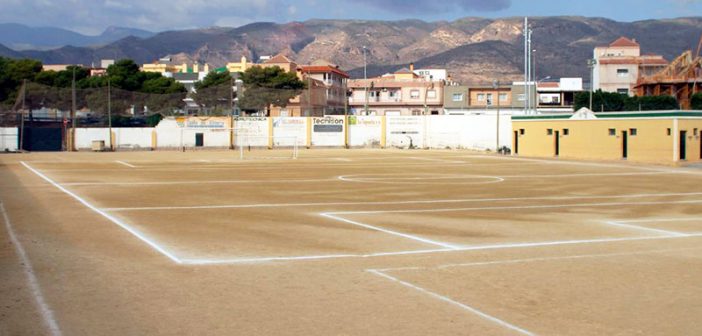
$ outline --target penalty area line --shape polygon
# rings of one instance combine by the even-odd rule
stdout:
[[[32,167],[22,160],[21,163],[26,168],[61,191],[70,196],[91,210],[102,216],[123,229],[169,259],[178,264],[183,263],[177,257],[150,239],[134,228],[102,210],[99,209],[88,202],[84,199],[60,185],[42,173]]]
[[[523,335],[535,335],[534,333],[510,323],[472,307],[447,297],[400,279],[387,274],[381,271],[372,269],[368,269],[367,272],[386,279],[425,294],[439,300],[445,302],[469,312],[489,321],[516,332]]]
[[[137,168],[137,166],[133,165],[123,161],[117,160],[115,162],[122,165],[132,168]]]

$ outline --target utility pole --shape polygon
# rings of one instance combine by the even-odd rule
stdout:
[[[111,151],[114,151],[114,145],[112,139],[112,130],[111,109],[111,84],[109,76],[107,78],[107,95],[108,93],[107,100],[108,124],[109,133],[108,133],[110,148]]]
[[[589,101],[589,108],[592,112],[593,105],[593,101],[594,81],[594,68],[597,63],[598,62],[594,59],[588,59],[587,63],[589,68],[590,68],[590,80]]]
[[[365,97],[365,104],[364,108],[365,112],[365,116],[369,114],[368,108],[369,109],[368,105],[369,103],[369,94],[368,90],[369,90],[368,86],[367,75],[367,63],[366,50],[366,46],[363,46],[364,69],[364,79],[365,91],[364,89]]]
[[[527,43],[528,37],[528,17],[525,17],[524,20],[524,74],[524,86],[523,90],[524,96],[524,114],[528,113],[527,101],[528,97],[527,89],[528,91],[528,41]]]
[[[72,72],[72,98],[71,113],[72,123],[71,138],[71,142],[70,151],[76,151],[75,144],[75,131],[77,123],[76,122],[76,82],[75,77],[76,65],[73,65]]]
[[[19,145],[19,150],[22,151],[23,149],[23,140],[25,132],[24,123],[24,111],[26,107],[26,79],[23,80],[22,91],[22,100],[20,116],[20,124],[21,131]]]

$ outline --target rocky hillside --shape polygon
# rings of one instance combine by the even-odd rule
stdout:
[[[519,79],[523,69],[522,18],[487,19],[481,18],[466,18],[451,22],[427,22],[416,20],[390,21],[334,20],[314,20],[284,24],[257,23],[235,28],[214,28],[163,32],[149,38],[129,37],[103,47],[87,48],[67,47],[46,51],[9,52],[0,47],[0,54],[12,57],[22,56],[36,58],[48,63],[82,63],[87,64],[108,58],[131,58],[141,63],[150,62],[169,55],[177,62],[206,62],[220,67],[230,60],[237,60],[243,55],[255,59],[263,55],[271,55],[281,52],[303,64],[319,59],[325,59],[336,63],[356,76],[361,76],[364,62],[363,47],[367,47],[368,72],[372,76],[395,70],[413,61],[417,67],[433,67],[448,68],[457,80],[468,83],[491,82],[493,78],[508,79]],[[591,57],[594,46],[608,43],[621,36],[635,38],[641,43],[643,52],[661,54],[671,60],[684,50],[695,48],[702,32],[702,17],[665,20],[652,20],[626,23],[600,18],[568,17],[541,17],[531,19],[538,76],[587,76],[586,58]]]

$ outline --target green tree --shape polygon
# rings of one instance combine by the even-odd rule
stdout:
[[[691,100],[691,109],[696,110],[702,110],[702,92],[700,92],[692,95]]]
[[[625,106],[625,110],[630,111],[651,111],[670,110],[679,109],[679,105],[677,101],[674,97],[667,95],[660,96],[656,96],[630,97],[626,100]]]
[[[32,81],[39,72],[41,72],[42,66],[41,62],[29,59],[20,59],[18,60],[0,57],[0,102],[4,102],[6,104],[14,104],[19,88],[24,80]]]
[[[592,110],[596,112],[608,112],[621,111],[625,110],[625,103],[628,97],[627,95],[609,92],[604,92],[601,90],[596,90],[592,95]],[[574,107],[576,111],[584,107],[589,108],[590,94],[589,92],[581,92],[575,95],[575,105]]]
[[[221,72],[210,72],[202,81],[198,81],[195,85],[196,92],[191,96],[197,103],[211,114],[228,114],[232,112],[228,110],[231,105],[230,99],[232,98],[232,75],[227,71]]]
[[[239,104],[243,110],[255,111],[266,110],[273,105],[281,107],[286,107],[290,100],[299,95],[306,87],[305,83],[300,80],[294,72],[286,72],[279,67],[253,67],[246,70],[241,76],[244,83],[244,91],[239,97]],[[269,115],[268,110],[265,115]]]

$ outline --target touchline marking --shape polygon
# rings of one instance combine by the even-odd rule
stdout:
[[[136,207],[104,208],[101,210],[113,212],[126,211],[177,210],[218,209],[242,208],[292,207],[313,206],[324,206],[383,205],[431,204],[448,203],[461,203],[511,201],[546,200],[569,200],[602,199],[637,198],[660,197],[693,196],[697,196],[702,195],[702,192],[694,193],[672,193],[650,194],[639,194],[596,196],[556,196],[534,197],[508,198],[459,199],[435,200],[399,201],[373,202],[322,202],[300,203],[245,204],[225,205],[212,205],[178,206],[146,207]]]
[[[401,237],[421,242],[427,244],[433,245],[455,250],[459,248],[458,246],[442,242],[432,240],[412,235],[386,229],[362,223],[354,221],[340,217],[327,213],[321,213],[320,215],[331,219],[362,227],[369,229],[374,230]]]
[[[126,166],[132,168],[137,168],[137,166],[133,165],[123,161],[117,160],[115,162]]]
[[[537,209],[560,208],[572,208],[595,207],[626,206],[660,205],[663,204],[695,204],[702,203],[702,200],[687,200],[685,201],[653,202],[623,202],[601,203],[571,204],[549,205],[517,206],[482,207],[466,208],[423,209],[407,210],[390,210],[368,211],[331,212],[327,214],[334,215],[370,214],[393,213],[424,213],[441,212],[464,211],[502,210],[519,209]]]
[[[181,262],[177,257],[156,243],[145,236],[135,229],[113,216],[97,208],[82,198],[55,182],[45,175],[33,168],[23,161],[19,162],[35,174],[81,203],[87,207],[125,230],[157,251],[176,263],[180,264]]]
[[[28,283],[40,313],[51,335],[56,336],[63,335],[54,316],[52,311],[44,299],[39,282],[34,272],[31,261],[29,259],[23,246],[17,238],[7,213],[2,202],[0,202],[0,210],[11,242],[15,247],[15,249],[22,262],[23,269],[28,279]]]
[[[399,279],[379,271],[370,269],[372,270],[367,270],[368,272],[402,285],[409,288],[416,290],[432,297],[451,304],[476,315],[482,318],[523,335],[535,335],[535,334],[498,318],[483,312],[475,308],[454,300],[450,298],[433,292],[408,282]]]

